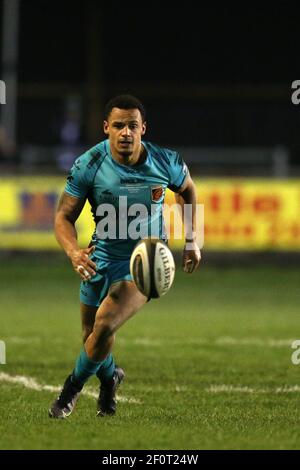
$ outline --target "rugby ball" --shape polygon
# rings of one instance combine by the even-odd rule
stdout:
[[[153,298],[158,298],[166,294],[170,288],[173,282],[175,274],[175,265],[173,255],[165,242],[159,239],[148,238],[140,241],[138,243],[133,250],[130,261],[130,272],[137,287],[148,299]]]

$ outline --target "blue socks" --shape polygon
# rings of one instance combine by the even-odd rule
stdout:
[[[113,376],[116,367],[115,364],[112,354],[109,354],[104,361],[103,360],[96,374],[100,381],[102,382],[106,382],[110,380]]]
[[[101,362],[95,362],[89,359],[86,353],[84,347],[78,357],[72,375],[72,380],[76,385],[78,384],[81,388],[90,377],[96,373],[100,366]]]
[[[96,362],[88,358],[84,347],[77,359],[72,375],[72,382],[80,387],[84,385],[91,376],[97,374],[98,379],[105,381],[109,380],[113,375],[115,368],[115,364],[113,358],[111,354],[108,355],[107,358],[100,362]]]

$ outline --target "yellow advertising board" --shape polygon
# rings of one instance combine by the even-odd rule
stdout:
[[[2,202],[2,207],[0,211],[0,249],[23,249],[38,250],[42,249],[51,250],[56,250],[60,249],[54,235],[53,226],[55,210],[65,185],[65,179],[62,177],[21,177],[17,178],[0,178],[0,191]],[[80,242],[83,246],[88,244],[94,229],[94,225],[90,213],[90,209],[87,203],[77,223],[77,228]]]
[[[300,180],[291,180],[279,181],[268,179],[261,180],[247,179],[219,180],[199,182],[198,187],[199,201],[204,204],[205,216],[205,248],[209,249],[262,250],[300,250]]]
[[[300,180],[242,179],[198,179],[196,183],[199,203],[204,204],[204,248],[214,250],[300,250]],[[0,212],[0,249],[39,249],[55,250],[60,249],[54,237],[53,228],[54,213],[66,180],[62,177],[16,177],[14,178],[0,178],[1,207]],[[87,203],[77,223],[77,230],[81,246],[86,246],[89,242],[94,226],[89,207]],[[174,202],[174,195],[168,190],[165,203],[170,204]],[[182,242],[173,242],[173,247],[180,247]]]

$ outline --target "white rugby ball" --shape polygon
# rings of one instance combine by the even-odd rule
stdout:
[[[174,280],[175,272],[175,265],[172,253],[164,241],[159,239],[147,238],[138,242],[132,253],[130,261],[130,271],[135,283],[137,287],[148,299],[153,298],[158,298],[166,294],[170,288]]]

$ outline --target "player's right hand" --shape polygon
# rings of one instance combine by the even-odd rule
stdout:
[[[91,279],[91,277],[96,275],[96,265],[89,257],[95,250],[95,246],[92,246],[89,248],[74,250],[70,256],[71,261],[74,269],[80,276],[83,281],[87,281]]]
[[[200,263],[201,258],[201,254],[200,250],[196,241],[192,241],[194,242],[186,242],[184,249],[183,256],[183,268],[184,272],[188,273],[192,273],[196,270]]]

